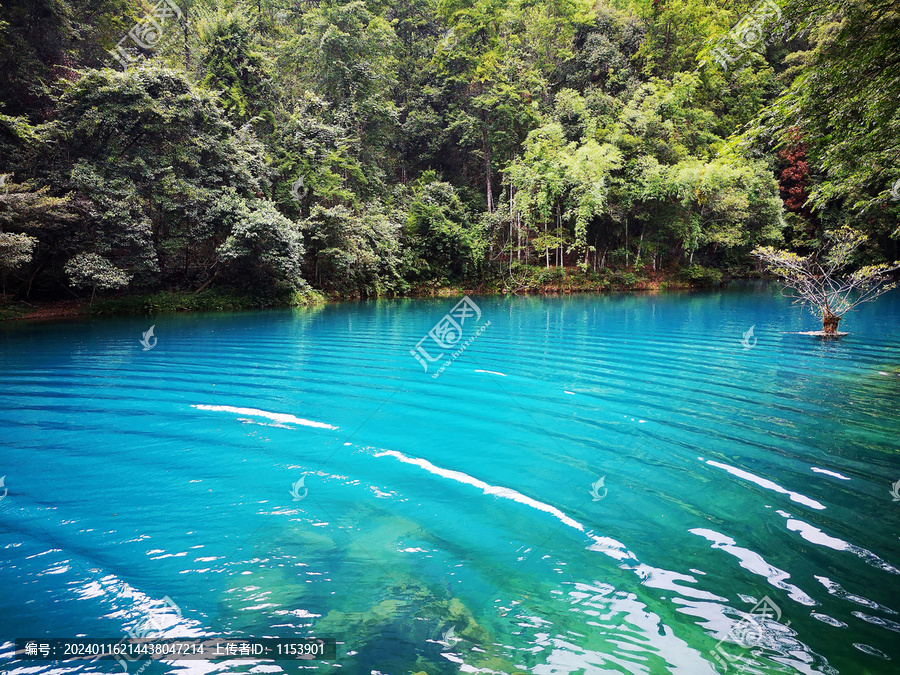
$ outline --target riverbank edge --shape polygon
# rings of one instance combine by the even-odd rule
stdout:
[[[161,291],[156,293],[127,295],[95,301],[92,305],[86,298],[42,302],[0,301],[0,321],[25,321],[135,315],[152,315],[172,313],[230,311],[313,307],[332,302],[358,301],[367,297],[330,295],[317,290],[298,291],[287,296],[266,298],[213,290],[198,291]],[[724,285],[739,276],[708,279],[687,279],[680,275],[657,273],[650,276],[638,277],[619,279],[585,280],[581,275],[564,271],[553,279],[541,282],[520,283],[507,279],[479,285],[417,286],[406,293],[380,296],[386,298],[456,297],[469,294],[494,296],[507,295],[542,295],[551,296],[581,293],[642,292],[701,289]]]

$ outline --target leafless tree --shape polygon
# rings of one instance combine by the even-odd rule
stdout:
[[[867,239],[866,235],[847,227],[827,234],[828,241],[823,248],[807,256],[768,247],[759,247],[751,254],[766,266],[769,272],[777,276],[786,289],[792,291],[796,302],[807,305],[822,321],[822,334],[835,335],[842,316],[862,303],[871,301],[895,287],[896,283],[889,282],[888,274],[898,270],[898,263],[863,266],[848,274],[847,269],[854,263],[854,254]]]

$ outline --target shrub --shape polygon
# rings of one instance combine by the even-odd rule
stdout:
[[[717,269],[704,267],[700,265],[692,265],[682,269],[680,274],[682,278],[693,286],[710,286],[719,284],[722,280],[722,272]]]
[[[130,281],[132,276],[113,265],[109,260],[95,253],[82,253],[73,257],[66,263],[64,270],[73,285],[85,288],[91,288],[91,305],[97,288],[104,289],[114,289],[126,286]]]
[[[545,268],[538,272],[536,279],[537,283],[541,284],[545,284],[564,281],[566,277],[566,272],[564,268],[560,267],[554,267],[550,268]]]

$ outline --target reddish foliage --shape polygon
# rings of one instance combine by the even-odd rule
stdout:
[[[82,299],[69,299],[71,300],[41,303],[32,303],[29,305],[32,309],[26,312],[21,316],[13,316],[9,317],[10,320],[17,319],[56,319],[77,317],[88,304],[86,300]]]
[[[809,168],[806,158],[806,147],[798,130],[794,130],[792,137],[793,144],[779,152],[779,157],[786,166],[782,169],[779,179],[779,189],[786,209],[809,216],[809,209],[804,206],[809,196],[808,188]]]

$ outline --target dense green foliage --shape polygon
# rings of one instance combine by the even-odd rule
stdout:
[[[128,34],[154,7],[126,0],[2,0],[0,15],[0,171],[10,176],[0,193],[0,271],[5,289],[18,298],[56,298],[81,293],[218,292],[275,299],[321,290],[338,298],[427,292],[446,286],[510,290],[548,286],[599,288],[646,285],[648,278],[706,284],[753,266],[749,253],[759,245],[815,249],[828,229],[851,224],[870,235],[863,257],[872,264],[897,257],[900,180],[900,13],[892,3],[782,0],[779,29],[763,24],[768,41],[747,39],[747,19],[760,13],[753,3],[728,0],[541,0],[330,0],[288,3],[283,0],[172,0],[158,34],[143,33],[141,48]],[[720,56],[725,42],[739,58]]]

